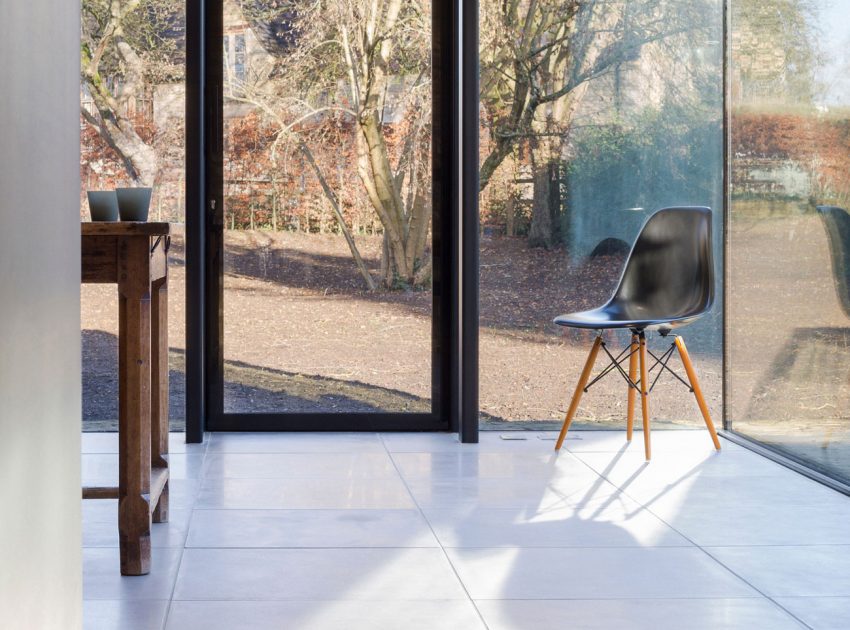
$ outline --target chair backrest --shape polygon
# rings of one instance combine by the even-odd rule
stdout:
[[[850,316],[850,214],[843,208],[831,206],[818,206],[817,210],[823,221],[828,237],[832,266],[832,272],[836,293],[845,315]]]
[[[634,243],[621,278],[610,304],[622,313],[624,318],[662,321],[699,316],[712,306],[714,294],[714,276],[712,248],[712,211],[706,207],[674,207],[659,210],[648,218]]]

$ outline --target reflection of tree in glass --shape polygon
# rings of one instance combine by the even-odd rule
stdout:
[[[426,0],[389,0],[378,4],[364,0],[247,0],[225,3],[225,15],[234,14],[253,38],[230,32],[231,70],[226,91],[229,169],[242,169],[243,180],[269,181],[260,201],[248,184],[231,190],[229,225],[323,231],[331,229],[344,235],[368,287],[426,285],[430,278],[429,232],[431,223],[430,158],[431,123],[430,6]],[[623,134],[638,129],[646,108],[658,111],[671,102],[698,110],[719,68],[699,56],[718,44],[717,0],[654,0],[569,2],[560,0],[481,1],[482,131],[484,135],[481,176],[482,191],[508,162],[528,182],[531,193],[529,243],[550,246],[560,241],[561,216],[571,197],[564,195],[565,179],[575,168],[576,127],[618,125]],[[115,154],[130,177],[149,184],[162,176],[165,130],[139,119],[133,105],[161,85],[181,80],[183,0],[84,0],[83,82],[95,107],[82,115]],[[380,278],[373,278],[357,247],[355,236],[372,231],[385,236]],[[483,205],[484,217],[495,207],[510,208],[525,194],[515,189]],[[651,68],[653,80],[627,81],[630,70]],[[699,112],[671,109],[684,112],[682,121],[692,120]],[[622,106],[629,99],[641,107]]]
[[[760,105],[772,103],[811,105],[815,91],[815,73],[818,62],[817,2],[813,0],[760,0],[756,2],[735,2],[731,4],[732,45],[736,52],[733,66],[732,83],[737,103],[741,105]]]
[[[557,219],[561,209],[562,164],[570,159],[569,133],[579,112],[592,101],[596,114],[582,124],[604,125],[628,123],[622,110],[623,76],[631,68],[651,66],[651,79],[638,88],[642,92],[633,96],[640,102],[639,110],[667,101],[699,103],[717,80],[719,54],[700,57],[702,51],[719,51],[719,4],[714,0],[683,1],[679,0],[579,1],[549,0],[500,2],[483,0],[481,11],[481,97],[485,110],[484,124],[487,134],[482,157],[480,188],[483,192],[502,164],[511,159],[525,163],[518,169],[527,173],[520,181],[532,183],[533,193],[529,245],[550,247],[559,240]]]

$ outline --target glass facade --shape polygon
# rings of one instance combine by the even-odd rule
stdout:
[[[836,478],[850,482],[850,36],[850,0],[729,0],[725,34],[723,0],[550,0],[503,2],[480,0],[480,329],[480,428],[557,428],[594,334],[554,327],[554,316],[600,305],[610,296],[638,230],[649,215],[665,206],[698,205],[714,209],[716,304],[699,322],[683,329],[714,421]],[[397,12],[373,3],[284,3],[268,1],[223,3],[224,121],[224,411],[228,413],[427,412],[432,410],[432,156],[431,6],[416,0],[399,3]],[[154,186],[151,220],[184,222],[185,9],[182,0],[144,0],[114,13],[103,1],[83,0],[81,71],[81,219],[88,219],[86,191],[129,185]],[[82,290],[84,419],[86,429],[115,429],[117,416],[117,307],[112,286],[85,285]],[[184,247],[179,228],[172,244],[170,319],[172,428],[182,429],[184,403]],[[575,427],[623,428],[627,388],[614,374],[583,399]],[[691,394],[672,378],[663,378],[650,399],[652,421],[657,428],[703,426]],[[724,40],[727,54],[728,152],[724,159]],[[724,225],[724,168],[728,169],[728,211]],[[651,334],[649,347],[661,353],[667,343]],[[382,24],[377,40],[369,42],[371,23]],[[610,333],[611,346],[625,344],[626,336]]]
[[[185,222],[185,6],[183,0],[141,0],[137,3],[82,0],[81,103],[80,127],[81,149],[80,172],[81,176],[80,207],[81,220],[90,220],[86,191],[105,190],[128,186],[153,186],[149,221]],[[81,288],[81,310],[83,365],[83,430],[117,430],[118,404],[118,303],[115,285],[84,284]],[[182,227],[175,227],[169,257],[170,420],[172,430],[183,430],[185,414],[185,252]]]
[[[828,474],[850,482],[850,195],[850,58],[847,53],[850,42],[850,4],[847,0],[806,2],[787,0],[735,0],[730,7],[730,137],[731,203],[728,229],[727,420],[732,429]]]
[[[714,210],[716,278],[722,279],[722,3],[716,0],[681,1],[565,2],[561,0],[509,3],[482,0],[480,14],[481,99],[480,400],[482,428],[559,426],[594,335],[553,326],[555,315],[603,305],[614,289],[631,246],[647,216],[663,207],[677,205],[708,206]],[[691,350],[710,409],[719,422],[721,415],[721,306],[719,302],[700,322],[681,330]],[[584,397],[574,426],[624,428],[627,388],[616,372],[600,382]],[[691,394],[672,378],[662,378],[649,403],[654,426],[703,426]],[[648,345],[659,354],[670,344],[652,334]],[[627,335],[607,334],[612,346],[625,347]]]
[[[376,3],[360,2],[299,3],[266,1],[224,4],[224,296],[223,301],[224,413],[269,414],[431,412],[432,295],[431,288],[431,14],[429,2]]]

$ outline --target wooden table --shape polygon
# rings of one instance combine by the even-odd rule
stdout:
[[[151,522],[159,523],[168,521],[169,472],[167,454],[168,448],[167,252],[170,244],[171,225],[165,223],[106,222],[81,223],[82,249],[82,283],[117,283],[119,300],[119,478],[117,487],[83,487],[83,499],[119,499],[118,517],[121,574],[126,575],[144,575],[150,572],[151,552]]]

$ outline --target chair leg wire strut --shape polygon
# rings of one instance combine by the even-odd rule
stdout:
[[[635,397],[640,392],[646,461],[651,459],[650,421],[648,399],[665,369],[693,393],[715,447],[719,452],[721,445],[682,336],[670,334],[669,330],[660,332],[662,337],[674,337],[669,349],[659,356],[647,349],[645,330],[632,330],[630,343],[616,356],[609,350],[600,330],[594,341],[567,411],[565,419],[554,449],[560,450],[579,405],[582,395],[603,378],[616,370],[627,383],[628,391],[627,420],[627,441],[631,441],[633,436]],[[594,378],[589,380],[601,347],[611,362]],[[687,377],[687,381],[674,371],[668,364],[676,350],[679,354]],[[655,368],[659,368],[650,384],[649,377]],[[647,354],[655,360],[648,368]],[[628,373],[622,366],[628,360]],[[638,368],[641,374],[637,379]]]

